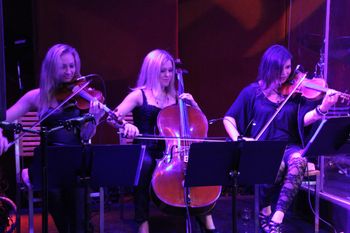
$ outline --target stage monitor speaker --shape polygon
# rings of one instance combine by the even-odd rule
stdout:
[[[5,58],[4,53],[5,55],[4,40],[4,34],[3,27],[4,29],[3,16],[3,9],[2,0],[0,0],[0,121],[2,121],[6,119],[6,81],[5,62]]]

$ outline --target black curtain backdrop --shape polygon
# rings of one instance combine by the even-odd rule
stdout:
[[[6,115],[6,77],[5,68],[4,49],[4,41],[3,22],[3,11],[2,0],[0,0],[0,119],[1,121],[5,119],[6,118],[5,113]]]

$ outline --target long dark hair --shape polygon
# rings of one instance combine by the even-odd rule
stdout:
[[[292,59],[292,55],[291,54],[284,46],[278,45],[273,45],[267,49],[263,55],[263,56],[261,60],[258,72],[257,81],[261,80],[263,85],[262,86],[263,89],[267,89],[275,82],[280,80],[284,64],[290,59]]]

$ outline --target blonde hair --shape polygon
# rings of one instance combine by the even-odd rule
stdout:
[[[61,83],[60,78],[58,72],[58,65],[60,61],[62,55],[69,53],[74,57],[75,65],[75,72],[73,80],[80,77],[80,72],[81,64],[79,55],[76,50],[72,47],[68,45],[64,44],[56,44],[49,49],[46,55],[41,67],[40,82],[40,86],[39,111],[40,116],[45,113],[54,99],[54,93]]]
[[[175,66],[174,59],[167,51],[159,49],[155,49],[147,54],[143,62],[137,83],[137,86],[133,89],[142,89],[146,88],[158,91],[161,89],[159,78],[161,71],[161,67],[165,62],[170,61],[173,67],[173,77],[171,81],[169,86],[165,90],[165,92],[170,95],[176,97],[175,82]]]

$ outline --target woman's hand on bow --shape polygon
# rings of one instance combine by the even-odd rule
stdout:
[[[124,126],[121,132],[122,132],[124,137],[131,138],[133,138],[139,135],[139,129],[134,125],[130,123],[126,122],[124,125]]]

